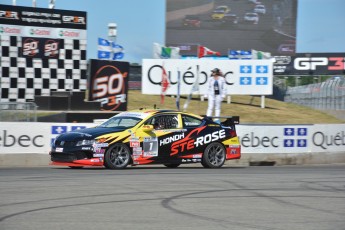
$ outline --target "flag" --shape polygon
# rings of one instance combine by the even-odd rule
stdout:
[[[107,39],[99,38],[98,39],[98,59],[105,59],[109,60],[111,56],[112,50],[111,45],[111,41],[105,40]]]
[[[181,79],[180,72],[178,69],[178,74],[177,79],[178,77],[177,82],[177,89],[176,104],[177,110],[180,111],[180,93]]]
[[[252,52],[249,50],[229,50],[229,59],[252,59]]]
[[[124,48],[120,45],[113,42],[112,44],[112,48],[113,56],[112,60],[116,60],[123,59],[124,55]]]
[[[153,46],[153,58],[158,59],[179,59],[180,57],[180,53],[179,55],[180,49],[181,48],[175,47],[166,47],[161,45],[157,43],[154,43]]]
[[[162,66],[162,76],[161,87],[162,85],[161,92],[161,104],[164,104],[164,97],[167,90],[170,84],[169,81],[166,71],[164,68],[164,66]]]
[[[208,48],[203,46],[199,46],[198,49],[198,58],[201,58],[208,55],[215,55],[220,56],[220,52],[213,51]]]
[[[258,51],[256,50],[252,50],[252,59],[270,59],[271,57],[271,53],[267,52]]]
[[[108,39],[98,38],[98,59],[114,60],[118,60],[123,58],[124,56],[124,48],[120,45],[115,43],[115,42],[107,40]]]
[[[186,101],[184,105],[184,111],[186,111],[186,108],[187,110],[189,104],[192,97],[192,94],[197,91],[199,91],[199,65],[197,65],[197,70],[196,79],[192,86],[190,94],[188,96]]]

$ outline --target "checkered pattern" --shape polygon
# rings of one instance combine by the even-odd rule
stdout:
[[[34,99],[34,96],[42,95],[43,96],[49,96],[52,91],[67,91],[65,90],[81,91],[86,90],[87,77],[86,72],[87,68],[86,49],[86,40],[80,40],[62,39],[60,43],[60,53],[58,59],[21,58],[21,48],[22,38],[18,36],[10,36],[0,35],[0,88],[1,102],[26,102]]]

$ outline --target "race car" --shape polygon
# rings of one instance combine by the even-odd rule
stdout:
[[[239,123],[239,116],[216,118],[224,121],[214,122],[215,117],[204,117],[189,113],[171,110],[150,110],[146,109],[139,110],[122,112],[114,116],[97,126],[61,134],[53,141],[50,153],[51,157],[51,165],[68,166],[72,168],[81,168],[87,166],[103,166],[109,169],[123,169],[130,165],[162,164],[170,168],[175,168],[182,164],[193,163],[199,163],[206,168],[218,168],[222,167],[226,160],[237,159],[241,158],[241,148],[239,140],[237,136],[235,125]]]

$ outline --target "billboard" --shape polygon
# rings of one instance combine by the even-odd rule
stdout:
[[[87,20],[86,16],[86,12],[76,11],[50,9],[40,8],[27,7],[4,5],[0,5],[0,24],[7,25],[14,25],[36,27],[45,27],[77,29],[86,30],[86,24]]]
[[[88,78],[89,86],[89,93],[88,97],[89,101],[101,101],[101,109],[107,111],[127,111],[128,91],[128,84],[129,62],[114,61],[102,60],[91,59],[89,63],[89,80]]]
[[[271,60],[223,60],[201,59],[189,59],[185,60],[177,59],[144,59],[142,69],[142,93],[160,95],[162,90],[161,81],[162,83],[163,67],[167,74],[170,84],[166,92],[169,95],[177,95],[177,91],[178,79],[180,79],[180,94],[190,94],[195,83],[197,82],[199,90],[194,93],[202,95],[207,94],[207,84],[208,80],[211,76],[211,70],[218,67],[222,72],[225,79],[227,92],[228,95],[271,95],[273,91],[273,64]]]
[[[223,56],[227,56],[229,50],[250,50],[252,49],[271,53],[273,55],[294,55],[295,51],[296,33],[297,0],[281,0],[277,1],[265,0],[243,0],[239,1],[233,0],[191,0],[187,1],[175,0],[166,0],[166,39],[165,44],[168,46],[178,46],[182,48],[187,47],[191,44],[197,44],[208,47],[212,50],[220,52]]]
[[[294,56],[279,56],[275,57],[274,70],[274,75],[323,75],[345,75],[345,53],[311,53],[305,54],[299,53]]]
[[[86,58],[87,38],[87,12],[62,10],[6,5],[0,4],[0,86],[0,102],[25,102],[34,100],[36,96],[50,96],[52,91],[65,91],[69,90],[78,91],[86,90],[86,76],[87,62]]]

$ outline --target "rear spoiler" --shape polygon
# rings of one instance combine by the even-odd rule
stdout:
[[[208,117],[208,118],[213,119],[225,119],[225,121],[222,121],[221,124],[225,126],[231,126],[236,124],[240,124],[240,117],[238,116],[217,116],[212,117]],[[205,115],[204,117],[206,117]]]

